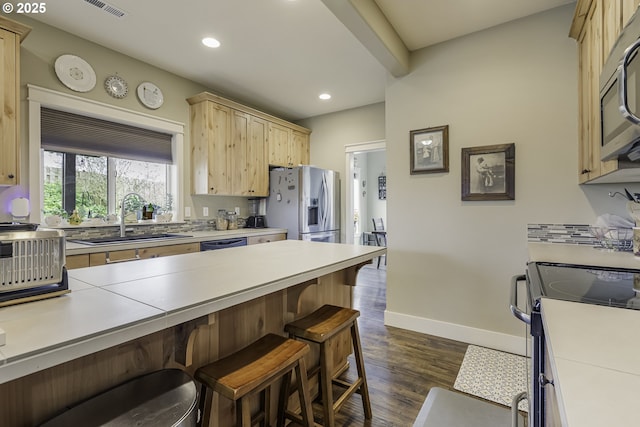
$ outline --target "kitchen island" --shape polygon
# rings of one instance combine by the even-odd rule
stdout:
[[[192,374],[198,367],[243,347],[268,332],[281,333],[285,323],[309,313],[325,303],[351,306],[351,291],[359,268],[385,252],[385,248],[377,247],[284,240],[267,244],[234,248],[79,269],[69,271],[71,293],[64,296],[0,309],[0,328],[6,332],[6,344],[0,348],[0,425],[22,426],[41,423],[69,406],[127,380],[158,369],[179,367]],[[231,411],[221,402],[218,410],[223,417]]]

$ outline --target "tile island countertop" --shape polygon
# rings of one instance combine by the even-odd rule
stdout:
[[[634,410],[640,397],[640,310],[617,308],[542,298],[541,309],[551,367],[554,378],[554,387],[558,402],[559,415],[563,426],[597,427],[606,425],[625,426],[639,425],[638,417]],[[530,261],[544,261],[574,264],[605,266],[640,270],[640,259],[629,252],[611,252],[586,246],[538,243],[529,243]]]
[[[382,247],[284,240],[266,244],[245,246],[216,251],[210,251],[69,270],[69,281],[72,292],[58,297],[0,308],[0,328],[6,332],[6,344],[0,347],[0,384],[115,345],[269,294],[317,277],[364,263],[386,252]]]

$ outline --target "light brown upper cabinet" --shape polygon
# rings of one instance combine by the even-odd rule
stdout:
[[[31,28],[9,19],[0,16],[0,71],[0,104],[2,108],[0,119],[0,167],[0,186],[18,185],[19,181],[19,158],[20,146],[19,131],[20,87],[20,44],[31,30]]]
[[[309,164],[309,133],[273,123],[269,124],[269,164],[274,166],[291,167],[301,165]]]
[[[569,36],[578,41],[579,121],[579,163],[579,183],[625,182],[626,178],[623,170],[628,168],[630,164],[623,164],[617,160],[601,161],[599,87],[599,77],[604,63],[619,34],[637,8],[640,0],[578,0]]]
[[[230,156],[231,136],[231,109],[215,103],[204,101],[191,106],[191,151],[192,173],[192,189],[194,194],[231,194],[231,186],[228,160]]]
[[[268,123],[264,120],[246,113],[234,110],[232,120],[231,171],[232,195],[264,196],[268,195],[268,174],[267,151]]]
[[[295,130],[293,130],[291,142],[289,150],[289,159],[292,166],[302,165],[306,165],[310,163],[310,155],[309,138],[309,134]]]
[[[269,164],[281,166],[289,166],[290,161],[289,158],[289,142],[292,138],[292,131],[290,128],[274,123],[269,123],[269,129],[268,146],[269,156],[268,160]]]
[[[268,196],[269,164],[279,166],[289,166],[309,163],[309,130],[289,122],[213,94],[204,92],[186,100],[190,105],[191,135],[192,194],[200,194],[247,196]]]

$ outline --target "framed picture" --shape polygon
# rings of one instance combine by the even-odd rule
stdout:
[[[449,168],[448,125],[442,126],[410,131],[410,159],[411,163],[410,170],[410,174],[436,173],[441,172],[448,172]]]
[[[515,200],[515,144],[506,144],[476,147],[462,149],[462,200],[478,201],[483,200]]]
[[[386,200],[386,175],[382,175],[378,177],[378,199],[381,200]]]

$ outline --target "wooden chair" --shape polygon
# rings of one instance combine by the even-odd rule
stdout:
[[[372,218],[373,226],[373,233],[375,237],[377,246],[387,247],[386,231],[384,226],[384,222],[382,218]],[[377,260],[377,269],[380,265],[381,256]],[[386,266],[386,255],[384,255],[385,263]]]
[[[210,413],[205,414],[207,399],[207,391],[215,392],[237,403],[236,412],[237,426],[249,427],[258,422],[264,425],[271,425],[270,404],[270,386],[279,379],[283,379],[278,403],[277,426],[284,426],[285,414],[289,398],[289,385],[292,373],[295,369],[297,388],[300,402],[303,426],[313,427],[313,416],[304,357],[310,350],[308,344],[274,334],[267,334],[252,344],[226,357],[199,368],[194,375],[195,379],[201,383],[200,402],[199,406],[201,415],[200,425],[208,425]],[[261,393],[261,411],[252,418],[249,398],[256,393]]]
[[[365,372],[364,360],[361,345],[357,324],[357,319],[360,314],[358,310],[330,305],[325,305],[308,315],[284,326],[290,337],[317,344],[320,348],[320,360],[319,365],[309,372],[311,376],[320,374],[320,385],[323,410],[323,426],[328,427],[335,427],[335,415],[350,396],[357,392],[361,395],[365,418],[369,420],[372,416],[371,406]],[[334,375],[333,358],[331,351],[341,346],[334,344],[340,333],[346,329],[350,329],[354,355],[358,375],[356,380],[352,383],[339,379]],[[333,391],[333,384],[346,389],[334,402]]]

